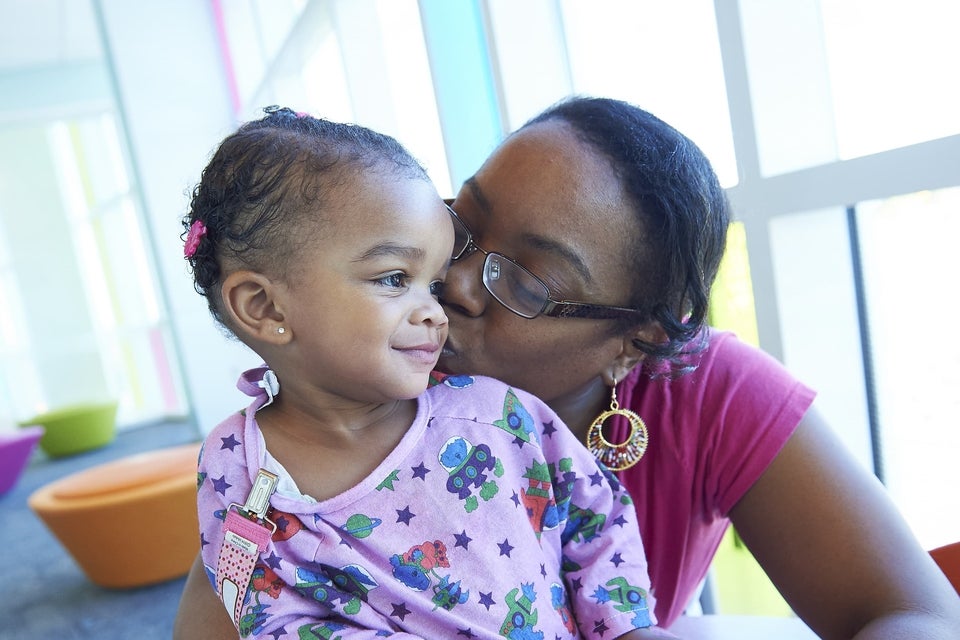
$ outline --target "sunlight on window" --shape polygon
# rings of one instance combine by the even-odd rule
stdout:
[[[120,399],[120,422],[168,413],[178,408],[176,382],[171,379],[171,367],[164,343],[156,338],[164,332],[159,293],[149,261],[149,247],[132,193],[115,120],[111,113],[98,116],[51,123],[47,128],[47,136],[72,249],[61,258],[79,273],[84,305],[74,311],[90,316],[88,320],[78,320],[78,340],[100,364],[111,394]],[[37,388],[46,394],[49,385],[39,381]]]
[[[105,274],[94,226],[91,222],[92,191],[89,179],[84,180],[84,161],[75,145],[79,137],[75,135],[76,123],[56,122],[49,127],[48,136],[61,190],[62,205],[71,224],[71,237],[76,257],[76,267],[80,272],[94,326],[108,331],[116,324],[110,297],[105,282]]]
[[[670,123],[697,143],[714,165],[724,187],[734,186],[738,180],[717,29],[712,0],[700,0],[678,3],[625,0],[564,0],[561,4],[574,92],[619,98],[638,105]]]
[[[960,233],[960,187],[858,204],[857,213],[866,295],[885,482],[925,546],[929,548],[955,540],[960,526],[960,465],[960,428],[956,427],[960,410],[960,394],[957,390],[957,372],[960,368],[960,342],[954,339],[952,326],[960,313],[960,305],[954,292],[956,268],[955,245]]]
[[[11,270],[0,262],[0,300],[5,301],[0,307],[0,353],[5,353],[26,347],[25,332],[22,331],[23,323],[17,321],[22,319],[14,316],[21,306],[19,294],[14,275]]]
[[[26,320],[14,266],[10,261],[0,226],[0,299],[3,303],[0,307],[0,357],[5,365],[0,369],[0,421],[13,422],[44,411],[48,408],[42,396],[42,387],[30,343]]]
[[[821,0],[824,35],[836,118],[838,150],[841,160],[861,156],[960,133],[960,52],[960,3],[940,0],[915,0],[909,3],[871,0]]]
[[[337,39],[332,31],[328,31],[318,38],[317,47],[304,63],[301,76],[308,105],[316,115],[332,120],[349,122],[354,120],[353,110],[350,101],[341,53]]]
[[[445,153],[422,26],[416,2],[398,2],[394,0],[379,0],[377,5],[386,63],[398,128],[394,134],[427,168],[440,193],[452,193],[451,181]]]

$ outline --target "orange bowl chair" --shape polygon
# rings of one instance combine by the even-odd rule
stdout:
[[[960,541],[959,541],[930,550],[930,554],[959,594],[960,594]]]
[[[107,588],[128,588],[161,582],[186,574],[199,549],[199,530],[196,504],[197,464],[200,442],[129,456],[72,474],[36,490],[28,499],[29,506],[60,541],[92,582]]]

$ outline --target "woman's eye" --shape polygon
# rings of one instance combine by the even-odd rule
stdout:
[[[394,288],[400,288],[405,285],[407,278],[406,274],[399,272],[397,273],[392,273],[381,277],[375,280],[375,282],[383,286]]]
[[[430,292],[433,296],[438,298],[442,293],[444,285],[444,282],[439,280],[431,283],[430,286]]]

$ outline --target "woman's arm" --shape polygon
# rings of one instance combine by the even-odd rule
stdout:
[[[822,638],[863,640],[898,638],[928,639],[955,638],[960,625],[960,599],[925,550],[919,544],[877,478],[865,471],[849,454],[814,408],[809,411],[773,463],[731,511],[731,520],[748,547],[795,612]]]
[[[217,597],[205,574],[199,553],[189,572],[181,598],[174,625],[173,636],[174,640],[236,640],[239,635],[226,610]]]

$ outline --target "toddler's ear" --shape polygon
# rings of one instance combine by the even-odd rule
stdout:
[[[237,330],[241,339],[248,338],[273,344],[282,344],[290,341],[291,333],[284,325],[285,318],[276,298],[276,286],[268,277],[256,272],[245,270],[231,272],[220,287],[224,311],[228,324]]]

